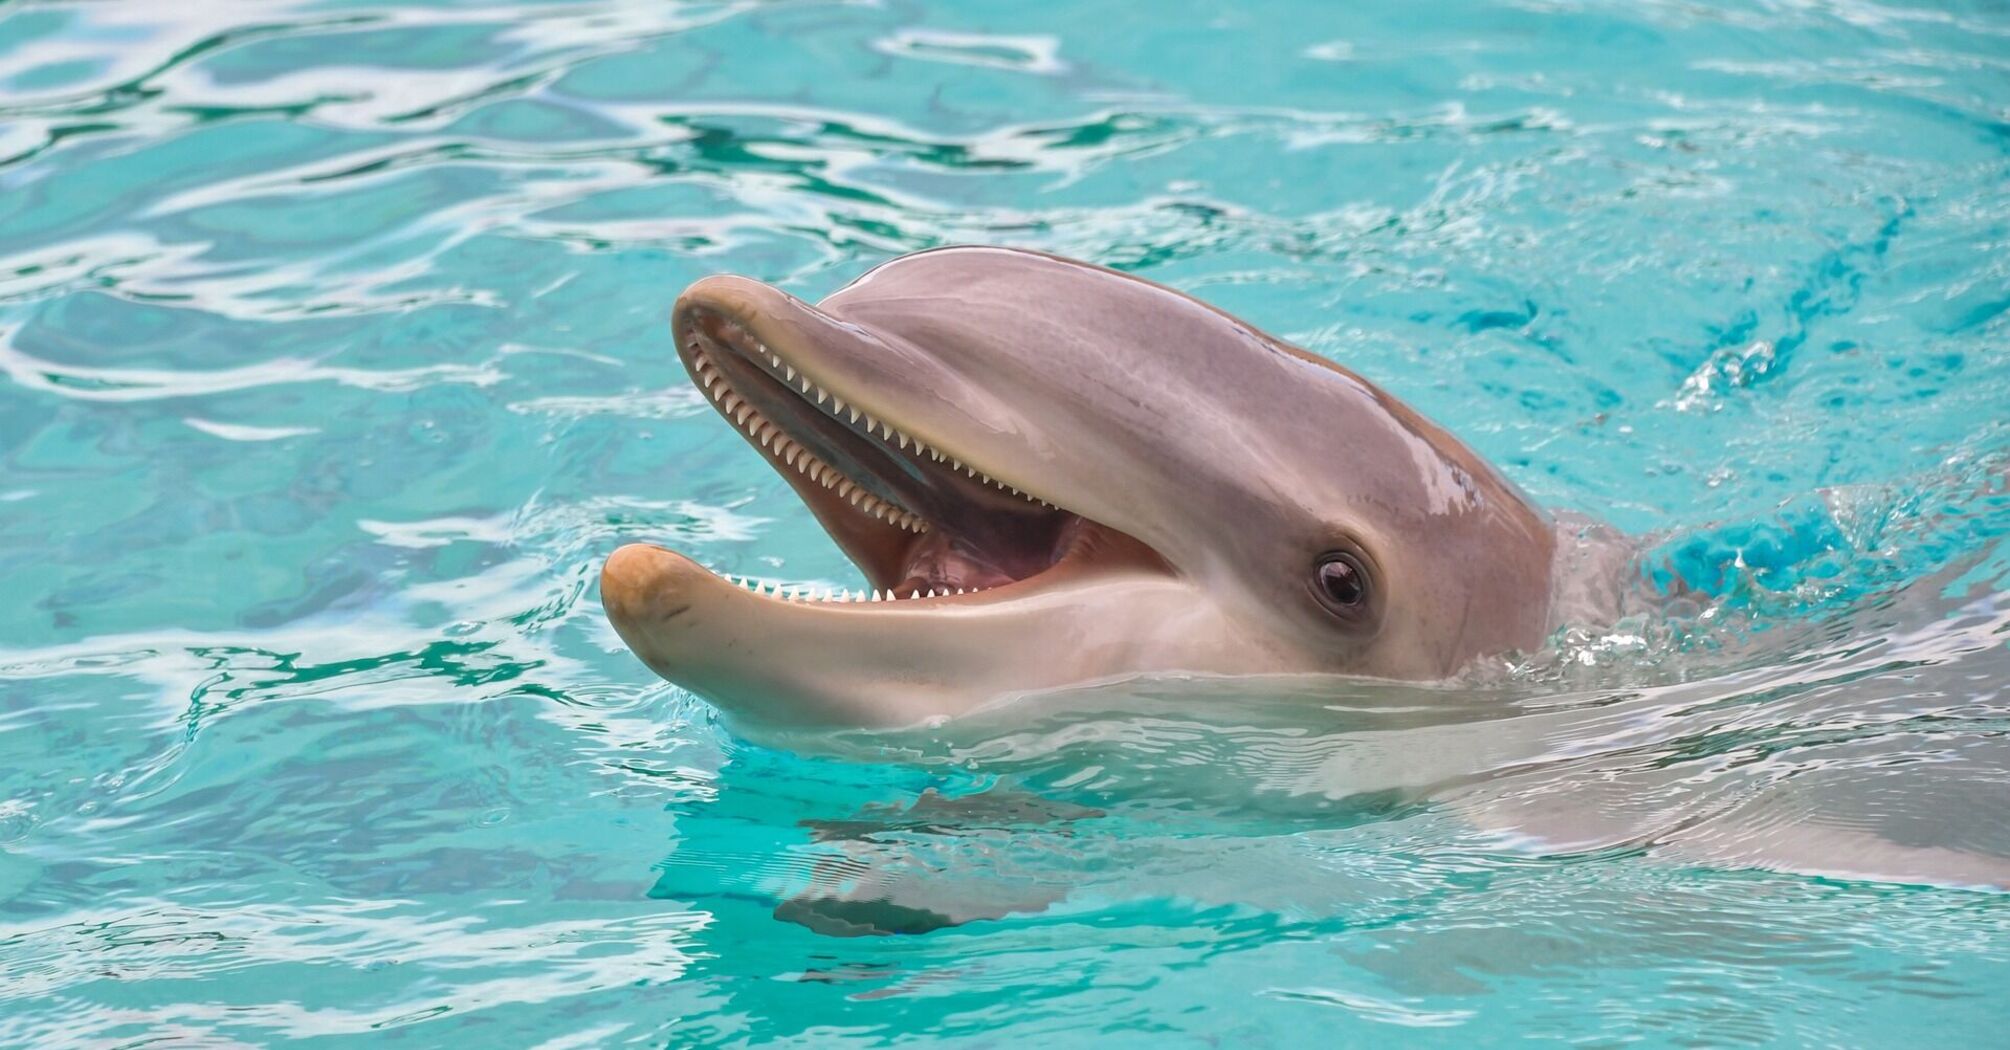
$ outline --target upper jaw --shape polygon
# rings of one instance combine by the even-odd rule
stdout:
[[[966,461],[942,420],[927,430],[908,419],[899,402],[912,392],[857,378],[856,364],[918,348],[891,345],[877,334],[837,320],[769,286],[736,277],[701,280],[679,298],[672,319],[677,351],[700,391],[773,465],[867,576],[873,592],[897,597],[955,595],[1022,581],[1090,548],[1136,555],[1135,544],[1085,543],[1093,524]]]

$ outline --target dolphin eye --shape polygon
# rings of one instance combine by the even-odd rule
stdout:
[[[1322,602],[1335,612],[1350,613],[1360,608],[1366,602],[1368,586],[1367,575],[1360,562],[1353,555],[1342,552],[1333,552],[1321,556],[1315,568],[1315,590]]]

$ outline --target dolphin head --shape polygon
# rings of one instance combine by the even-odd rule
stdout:
[[[1143,673],[1323,673],[1404,679],[1448,677],[1480,655],[1539,645],[1548,629],[1555,532],[1547,517],[1459,440],[1364,379],[1178,292],[1104,268],[1029,251],[950,247],[890,261],[814,306],[757,281],[727,275],[698,281],[679,298],[671,317],[678,353],[697,385],[793,487],[866,578],[866,593],[825,596],[747,590],[662,547],[634,544],[614,552],[603,569],[602,597],[617,632],[651,668],[736,716],[770,724],[902,724],[962,712],[997,697]]]

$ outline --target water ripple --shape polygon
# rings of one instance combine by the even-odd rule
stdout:
[[[1046,4],[979,10],[932,4],[114,0],[0,5],[0,645],[0,1045],[416,1039],[552,1046],[1038,1040],[1401,1045],[1497,1039],[1892,1045],[1984,1039],[1997,1026],[2007,935],[2002,893],[1977,891],[2010,852],[1997,814],[2010,798],[2006,432],[2010,23],[1990,6],[1747,2],[1162,5]],[[814,299],[892,253],[973,240],[1076,254],[1177,285],[1363,372],[1453,427],[1544,504],[1588,512],[1647,538],[1639,608],[1445,685],[1135,681],[1010,702],[965,722],[909,734],[747,741],[633,663],[591,593],[601,557],[628,540],[665,541],[720,569],[785,583],[857,581],[794,496],[683,384],[663,326],[675,290],[708,272],[743,272]],[[910,937],[837,939],[831,918],[923,922],[930,910],[969,922]],[[845,910],[863,886],[892,905]]]

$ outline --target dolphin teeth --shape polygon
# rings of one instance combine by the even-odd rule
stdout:
[[[868,492],[793,438],[787,430],[771,420],[738,393],[695,337],[689,344],[691,370],[702,390],[710,395],[717,408],[772,456],[847,500],[856,509],[890,525],[919,535],[931,531],[929,523],[916,513]],[[856,424],[863,418],[867,437],[883,437],[904,452],[911,444],[917,457],[925,453],[936,462],[953,462],[970,474],[975,472],[941,452],[816,384],[770,348],[756,340],[740,326],[729,326],[729,332],[736,338],[752,344],[749,356],[756,361],[765,356],[779,375],[798,386],[806,397],[814,389],[818,406],[830,403],[832,415]],[[760,581],[743,577],[735,580],[743,589],[792,601],[866,601],[865,593],[835,597],[826,589],[820,598],[814,588],[784,588],[778,582],[770,589]],[[901,596],[889,590],[875,600],[895,600]]]
[[[917,589],[910,594],[910,599],[917,599],[921,597],[920,591]]]

